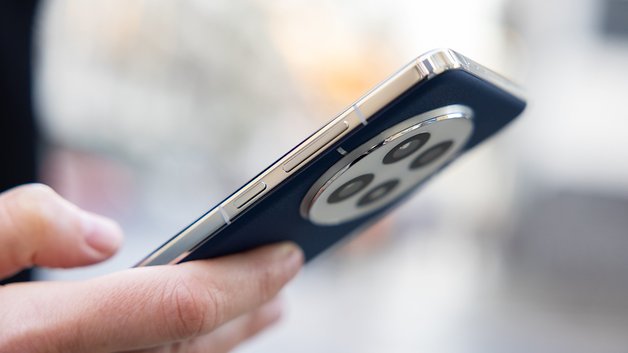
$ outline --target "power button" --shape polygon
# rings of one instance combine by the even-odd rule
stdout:
[[[252,186],[247,189],[232,202],[234,206],[239,209],[259,195],[266,189],[267,185],[261,181],[256,184]]]

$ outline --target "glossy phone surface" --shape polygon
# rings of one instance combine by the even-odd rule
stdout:
[[[525,107],[525,101],[510,82],[453,50],[439,49],[422,55],[369,92],[334,119],[222,202],[202,216],[140,262],[138,266],[169,264],[236,253],[263,245],[287,240],[296,242],[303,250],[308,261],[352,233],[367,226],[395,207],[431,177],[461,154],[490,137],[519,115]]]

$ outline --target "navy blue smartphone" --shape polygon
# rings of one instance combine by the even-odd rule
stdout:
[[[306,260],[310,260],[342,239],[366,227],[394,208],[431,177],[462,153],[472,148],[497,132],[514,119],[524,110],[526,104],[517,87],[503,77],[450,49],[437,49],[422,55],[379,84],[331,121],[283,156],[253,179],[184,229],[141,261],[138,266],[162,265],[221,256],[248,250],[259,246],[282,241],[294,241],[304,250]]]

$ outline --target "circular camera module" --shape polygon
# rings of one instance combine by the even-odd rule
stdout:
[[[388,152],[383,159],[383,164],[391,164],[405,158],[413,153],[419,149],[428,141],[430,137],[430,133],[421,133],[411,137],[401,142]]]
[[[358,200],[357,205],[359,207],[365,206],[377,201],[383,198],[395,189],[395,187],[399,184],[399,180],[391,180],[381,184],[370,191]]]
[[[417,169],[429,164],[437,159],[446,153],[453,145],[453,141],[449,140],[437,144],[433,146],[424,152],[415,159],[410,165],[410,169]]]
[[[340,202],[345,200],[353,196],[361,191],[365,188],[372,182],[374,178],[374,174],[363,174],[363,175],[356,177],[345,183],[339,187],[328,197],[327,202],[331,204]]]
[[[454,153],[462,149],[473,131],[473,113],[470,108],[460,105],[451,105],[416,115],[382,131],[358,146],[345,145],[348,151],[342,155],[334,165],[319,176],[302,199],[299,212],[307,220],[319,226],[337,225],[371,215],[402,198],[435,173],[447,162]]]

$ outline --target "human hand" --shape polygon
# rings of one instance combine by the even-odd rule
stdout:
[[[147,352],[226,352],[278,319],[280,310],[274,297],[283,286],[296,275],[303,262],[302,252],[293,244],[285,243],[265,247],[245,253],[216,259],[190,262],[172,266],[161,266],[130,269],[87,281],[75,282],[44,282],[22,283],[0,286],[0,352],[120,352],[124,351]],[[100,262],[115,253],[122,240],[121,229],[110,220],[81,210],[63,199],[46,186],[34,184],[15,188],[0,195],[0,279],[32,265],[67,268]]]

